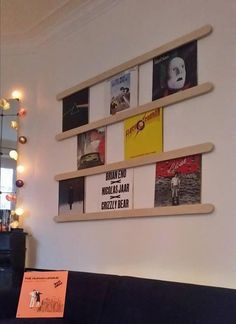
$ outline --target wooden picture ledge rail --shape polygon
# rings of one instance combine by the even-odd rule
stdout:
[[[149,208],[94,212],[90,213],[66,214],[61,214],[54,217],[54,222],[67,222],[93,220],[100,220],[120,218],[150,217],[157,216],[168,216],[200,214],[208,214],[214,211],[214,205],[205,203],[203,204],[191,204],[175,206],[168,206]],[[97,128],[113,124],[124,120],[137,114],[144,113],[156,108],[167,107],[178,102],[210,92],[213,88],[213,83],[207,82],[202,84],[176,93],[171,95],[118,113],[107,117],[56,135],[56,140],[60,141],[88,131]],[[150,61],[155,57],[186,44],[204,37],[211,33],[213,29],[211,25],[206,25],[196,30],[164,45],[117,66],[64,91],[57,95],[57,100],[61,100],[66,97],[81,90],[95,85],[108,79],[117,74]],[[162,161],[178,158],[186,156],[211,152],[215,146],[211,143],[205,143],[156,154],[152,154],[127,160],[90,168],[59,174],[55,176],[55,180],[59,181],[73,178],[82,177],[104,173],[114,170],[132,168],[156,163]]]
[[[162,98],[143,105],[137,106],[139,107],[132,108],[119,112],[115,115],[110,116],[90,123],[61,133],[56,135],[56,140],[60,141],[77,135],[88,131],[97,128],[109,125],[125,120],[125,119],[138,114],[147,112],[153,109],[170,106],[171,105],[185,100],[191,98],[210,92],[214,88],[213,83],[207,82],[200,85],[184,90]]]
[[[158,162],[177,158],[181,157],[210,152],[213,150],[214,146],[212,143],[205,143],[201,144],[190,146],[178,149],[160,153],[156,154],[151,154],[140,157],[104,165],[83,169],[65,173],[59,174],[55,176],[55,180],[59,181],[74,178],[88,176],[98,174],[105,173],[109,171],[120,169],[124,169],[146,165],[151,164]]]
[[[126,70],[145,63],[157,56],[165,53],[171,50],[188,43],[195,40],[200,39],[210,34],[213,29],[211,25],[205,25],[200,28],[192,32],[180,37],[157,48],[128,61],[124,63],[106,71],[96,76],[74,86],[60,93],[56,96],[57,100],[61,100],[66,97],[72,94],[85,88],[90,87],[112,77],[113,76],[122,72]]]
[[[190,205],[169,206],[150,208],[138,209],[134,209],[115,211],[100,212],[86,213],[82,213],[75,215],[64,214],[59,216],[54,216],[54,221],[59,223],[62,222],[85,221],[94,220],[117,219],[118,218],[134,218],[139,217],[168,216],[186,215],[201,214],[208,214],[214,212],[214,205],[210,204],[194,204]]]

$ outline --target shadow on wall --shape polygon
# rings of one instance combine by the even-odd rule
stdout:
[[[34,268],[36,264],[37,258],[37,249],[38,241],[31,235],[33,234],[28,234],[26,240],[26,259],[25,266],[28,268]]]

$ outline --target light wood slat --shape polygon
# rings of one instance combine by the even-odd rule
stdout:
[[[121,218],[128,218],[145,217],[150,216],[148,217],[159,216],[189,215],[196,214],[208,214],[214,212],[214,206],[211,204],[194,204],[190,205],[169,206],[152,208],[139,209],[135,209],[105,212],[82,213],[75,215],[62,215],[54,217],[54,221],[59,223],[62,222],[66,222],[96,220],[114,219]]]
[[[83,82],[61,92],[56,96],[57,100],[61,100],[66,97],[78,91],[88,87],[92,86],[109,78],[117,74],[129,69],[133,67],[144,63],[152,59],[157,56],[169,51],[180,46],[188,43],[195,40],[200,39],[210,34],[213,29],[211,25],[206,25],[192,32],[178,38],[168,43],[146,53],[119,65]]]
[[[158,162],[176,158],[197,154],[211,152],[215,146],[211,143],[205,143],[201,144],[190,146],[178,149],[160,153],[156,154],[151,154],[131,159],[104,165],[74,171],[65,173],[59,174],[55,176],[55,180],[59,181],[73,178],[80,177],[88,176],[103,173],[110,171],[120,169],[126,169],[128,168],[151,164]]]
[[[185,100],[194,97],[210,92],[214,87],[211,82],[207,82],[200,85],[184,90],[162,98],[140,106],[133,108],[127,109],[116,114],[96,121],[61,133],[56,135],[56,140],[60,141],[77,135],[93,129],[113,124],[135,115],[149,111],[156,108],[162,107],[166,107],[171,105]]]

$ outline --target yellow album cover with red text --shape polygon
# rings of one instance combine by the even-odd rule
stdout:
[[[159,153],[163,151],[163,108],[156,108],[156,109],[134,116],[129,118],[124,121],[124,141],[125,159],[128,159],[145,155],[155,153]]]
[[[18,305],[16,317],[19,318],[60,318],[64,316],[64,311],[66,292],[68,275],[68,271],[50,271],[30,272],[30,271],[24,273],[20,295]]]

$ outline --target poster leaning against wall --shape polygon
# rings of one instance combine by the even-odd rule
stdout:
[[[19,318],[62,318],[64,314],[65,302],[67,285],[68,277],[68,271],[30,271],[24,273],[20,295],[18,305],[16,317]]]

